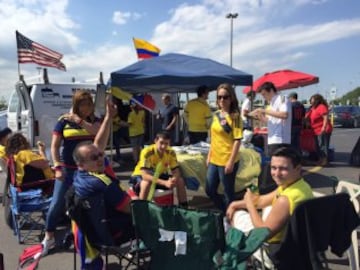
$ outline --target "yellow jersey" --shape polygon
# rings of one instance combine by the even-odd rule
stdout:
[[[311,188],[307,182],[302,178],[284,189],[281,185],[277,189],[277,195],[274,199],[272,203],[273,206],[279,196],[285,196],[288,198],[290,206],[289,208],[290,216],[292,215],[296,207],[302,202],[308,199],[313,198],[313,193]],[[267,241],[270,243],[275,243],[279,242],[283,239],[286,228],[286,225],[281,231],[276,234],[270,239]]]
[[[210,107],[208,103],[204,99],[200,98],[196,98],[189,101],[185,107],[184,112],[185,112],[188,126],[188,130],[191,132],[207,132],[208,130],[207,124],[208,120],[210,120],[212,116]]]
[[[129,131],[129,136],[132,137],[144,134],[145,113],[144,110],[138,110],[137,112],[134,110],[133,110],[129,113],[128,117]]]
[[[17,153],[19,154],[14,155],[14,158],[16,170],[16,185],[21,186],[24,177],[25,171],[25,166],[32,162],[32,161],[39,160],[43,160],[44,158],[40,155],[36,153],[35,154],[32,150],[28,149],[29,150],[22,150]],[[45,179],[49,179],[54,178],[54,174],[50,167],[47,168],[42,170],[45,177]],[[43,180],[41,179],[34,179],[34,181],[39,180]]]
[[[233,120],[229,114],[221,116],[219,109],[214,115],[210,130],[210,163],[220,166],[225,166],[227,162],[230,158],[232,152],[234,141],[242,139],[242,123],[241,119],[240,114],[235,115]],[[239,154],[235,160],[236,163],[240,158]]]
[[[132,176],[142,175],[142,169],[146,169],[150,171],[155,172],[158,163],[161,162],[163,163],[163,168],[160,174],[166,173],[167,174],[171,174],[171,171],[179,167],[175,151],[170,147],[168,147],[161,157],[158,151],[155,144],[146,147],[141,151],[140,158],[133,172]]]

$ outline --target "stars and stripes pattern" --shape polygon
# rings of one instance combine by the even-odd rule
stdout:
[[[63,55],[44,46],[38,43],[31,40],[20,33],[16,30],[16,35],[18,55],[18,63],[35,63],[41,66],[52,67],[65,71],[67,70],[65,66],[60,60],[62,59]]]

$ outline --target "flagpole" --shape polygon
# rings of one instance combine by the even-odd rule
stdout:
[[[18,65],[18,76],[20,80],[20,74],[21,76],[20,72],[20,68],[19,57],[19,53],[18,49],[19,51],[18,45],[18,41],[17,37],[18,31],[17,30],[15,31],[17,46],[17,51]]]

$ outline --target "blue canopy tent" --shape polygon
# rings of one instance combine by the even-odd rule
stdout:
[[[215,61],[208,59],[181,54],[170,53],[161,56],[143,60],[111,73],[111,86],[115,86],[131,93],[164,92],[170,93],[179,92],[183,93],[190,92],[195,92],[197,87],[201,85],[206,85],[212,89],[216,89],[219,84],[224,83],[229,83],[233,85],[251,85],[253,79],[252,75],[246,73]]]

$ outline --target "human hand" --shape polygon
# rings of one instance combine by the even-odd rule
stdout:
[[[117,112],[117,106],[112,102],[111,98],[107,97],[106,102],[106,113],[111,117],[112,117],[116,116]]]
[[[41,152],[45,152],[46,147],[44,142],[40,141],[37,141],[38,151]]]
[[[244,196],[244,200],[245,202],[247,210],[248,208],[256,205],[259,198],[259,194],[257,193],[252,192],[248,187],[247,190]]]
[[[224,171],[225,174],[229,174],[233,172],[234,163],[229,161],[228,161],[225,166]]]
[[[82,120],[77,114],[73,113],[66,113],[68,114],[64,114],[64,119],[65,119],[71,122],[76,123],[76,124],[81,122]]]
[[[64,180],[64,176],[63,175],[62,170],[55,170],[55,178],[58,180],[63,181]]]
[[[235,205],[235,202],[231,202],[233,203],[230,203],[226,211],[226,217],[229,222],[232,223],[232,221],[234,214],[235,213],[237,209]]]
[[[175,187],[177,182],[176,178],[172,177],[170,178],[167,180],[166,179],[165,186],[170,189],[171,189]]]

